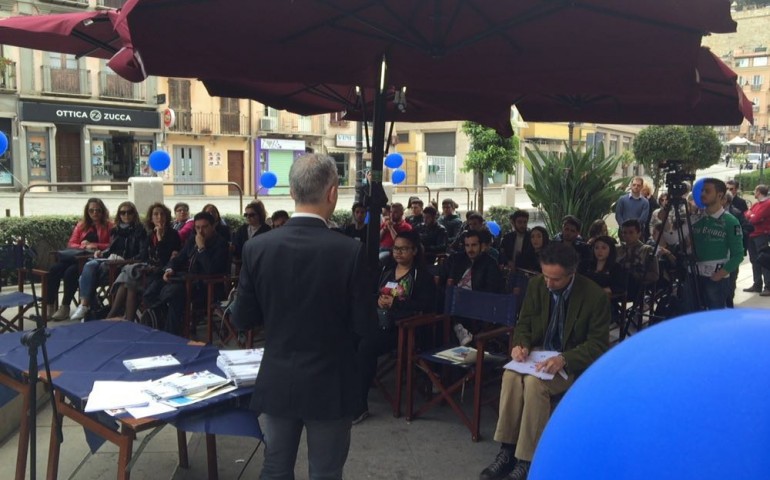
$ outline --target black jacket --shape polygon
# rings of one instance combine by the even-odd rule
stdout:
[[[420,241],[424,248],[426,254],[433,257],[438,254],[446,253],[448,240],[447,231],[442,225],[435,223],[431,226],[421,223],[416,228],[419,235]]]
[[[481,253],[473,264],[464,252],[450,256],[446,263],[448,270],[450,279],[457,285],[461,279],[466,270],[471,266],[472,284],[473,291],[481,291],[493,293],[502,293],[504,286],[504,279],[496,261],[489,255],[485,253]]]
[[[147,232],[147,247],[143,252],[140,261],[145,262],[156,267],[161,267],[167,265],[171,258],[172,252],[180,250],[182,246],[178,231],[170,227],[165,230],[163,238],[159,243],[153,244],[152,239],[156,232]]]
[[[122,229],[117,225],[110,230],[110,244],[108,248],[102,252],[102,257],[106,258],[110,255],[115,254],[120,256],[125,260],[139,260],[147,248],[147,234],[142,224],[133,224]]]
[[[204,250],[199,253],[195,240],[195,236],[191,236],[187,241],[179,254],[170,260],[166,268],[170,268],[176,273],[187,272],[197,274],[223,274],[228,272],[229,268],[229,253],[228,243],[222,236],[215,234],[206,244]]]
[[[286,418],[309,420],[352,419],[353,414],[361,408],[359,380],[355,359],[357,338],[368,334],[377,327],[374,291],[376,279],[367,276],[365,249],[362,243],[330,230],[321,219],[293,216],[284,226],[250,240],[243,248],[242,265],[232,322],[240,329],[249,329],[256,325],[264,325],[266,342],[264,356],[256,382],[251,405],[255,411]]]
[[[240,258],[243,246],[249,239],[261,234],[265,233],[271,230],[271,227],[266,224],[261,224],[259,229],[251,236],[253,237],[248,237],[248,222],[238,228],[233,236],[233,243],[235,250],[235,256]]]
[[[501,241],[499,261],[501,264],[515,261],[516,259],[514,253],[518,232],[514,230],[504,235]],[[526,250],[530,243],[530,230],[528,229],[524,234],[522,246],[522,252]]]

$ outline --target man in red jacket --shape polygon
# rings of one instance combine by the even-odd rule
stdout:
[[[770,296],[770,270],[766,268],[762,268],[757,261],[757,257],[762,248],[767,246],[770,242],[770,204],[767,185],[758,185],[754,191],[756,202],[744,215],[747,220],[753,225],[754,231],[749,234],[748,250],[753,271],[753,283],[752,287],[743,290],[749,292],[759,292],[761,296]],[[764,290],[763,287],[763,278],[764,280]]]

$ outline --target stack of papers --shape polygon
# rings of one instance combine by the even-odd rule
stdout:
[[[144,392],[156,400],[165,400],[177,397],[184,396],[200,392],[227,384],[229,380],[206,370],[188,374],[175,373],[149,383]]]
[[[475,362],[477,357],[477,350],[473,348],[460,346],[448,349],[434,354],[435,357],[445,359],[457,364],[466,364]]]
[[[171,355],[157,355],[159,356],[146,357],[134,359],[128,359],[123,361],[124,366],[130,371],[140,371],[171,366],[180,365],[180,363],[176,358]]]
[[[532,351],[524,362],[518,362],[513,360],[505,365],[504,368],[523,374],[534,376],[543,380],[550,380],[556,375],[547,373],[543,371],[538,371],[536,367],[537,363],[544,361],[552,357],[559,355],[559,352],[553,351]],[[559,370],[559,375],[566,379],[568,375],[563,370]]]
[[[224,373],[228,380],[232,381],[237,386],[249,386],[254,384],[256,380],[264,353],[264,348],[257,349],[233,350],[220,350],[220,354],[217,360],[217,367]]]

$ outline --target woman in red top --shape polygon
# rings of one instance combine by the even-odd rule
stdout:
[[[112,223],[110,219],[108,210],[102,200],[97,198],[90,198],[84,208],[83,217],[74,228],[67,245],[67,249],[79,249],[92,252],[105,249],[109,246]],[[48,312],[52,312],[55,306],[60,283],[64,279],[64,292],[61,305],[50,318],[55,321],[67,320],[70,315],[70,305],[73,300],[78,287],[78,264],[72,255],[66,258],[61,258],[49,269],[46,300]]]

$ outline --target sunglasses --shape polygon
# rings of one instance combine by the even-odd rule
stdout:
[[[90,213],[102,213],[103,211],[103,209],[99,208],[89,208],[88,211]]]
[[[119,213],[119,215],[133,215],[135,212],[132,210],[120,210]]]
[[[255,213],[244,213],[243,216],[247,218],[250,218],[255,217],[258,215]]]

